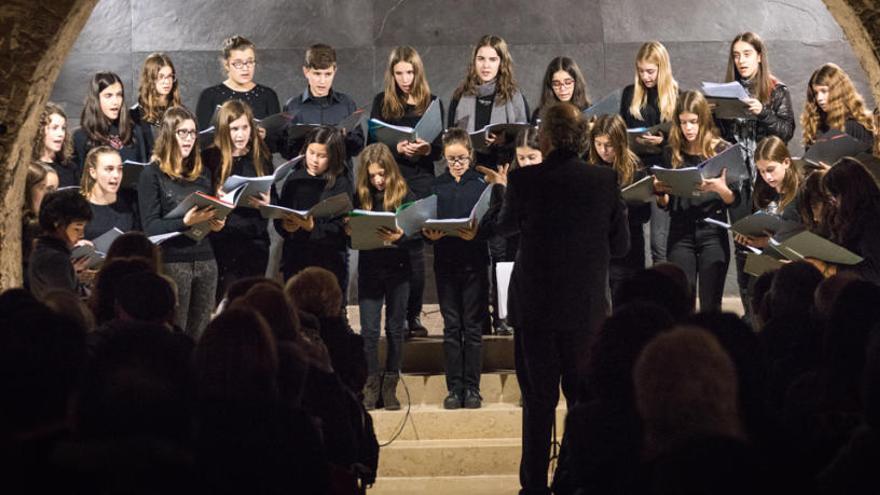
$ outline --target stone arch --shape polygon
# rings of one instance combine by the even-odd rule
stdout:
[[[89,18],[98,0],[59,0],[51,2],[33,2],[22,0],[10,0],[0,12],[0,45],[9,55],[0,74],[0,187],[0,290],[20,286],[22,279],[20,259],[21,213],[26,172],[26,167],[15,167],[30,153],[30,144],[36,134],[39,114],[50,94],[69,51]],[[843,31],[868,76],[875,101],[880,102],[880,6],[871,0],[822,0]]]

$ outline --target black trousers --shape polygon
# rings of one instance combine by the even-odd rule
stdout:
[[[423,305],[423,292],[424,292],[426,272],[425,267],[425,246],[423,241],[419,241],[417,246],[409,251],[410,255],[411,272],[409,279],[409,292],[406,304],[406,320],[409,321],[416,317],[420,316]]]
[[[701,221],[688,225],[679,224],[674,219],[670,224],[667,255],[669,261],[678,265],[685,271],[692,289],[697,286],[701,311],[720,311],[723,295],[725,280],[730,260],[729,234],[727,230]]]
[[[477,270],[448,273],[437,271],[436,276],[439,305],[444,324],[444,339],[443,343],[446,371],[447,390],[462,393],[467,389],[479,391],[480,377],[482,369],[482,330],[487,318],[488,273],[486,267]]]
[[[549,494],[547,478],[550,456],[551,434],[559,398],[560,380],[563,393],[570,409],[575,405],[580,373],[578,366],[579,360],[583,360],[589,333],[574,331],[556,331],[546,328],[518,328],[514,334],[516,374],[521,391],[523,406],[522,441],[522,453],[520,469],[521,494]]]

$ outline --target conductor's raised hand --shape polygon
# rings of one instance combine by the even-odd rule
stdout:
[[[509,168],[509,164],[499,165],[498,170],[494,170],[488,167],[480,165],[476,165],[476,170],[484,175],[486,182],[490,184],[500,184],[506,186],[507,184],[507,179]]]

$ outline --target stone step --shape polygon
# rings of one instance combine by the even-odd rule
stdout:
[[[441,406],[448,393],[445,375],[441,374],[403,374],[401,382],[398,386],[397,396],[402,405],[410,404],[415,405],[432,405]],[[520,401],[521,396],[516,375],[512,372],[498,372],[496,373],[482,373],[480,380],[480,389],[484,404],[503,403],[517,405]]]
[[[516,405],[497,403],[484,405],[481,409],[469,410],[446,410],[439,406],[422,405],[413,407],[407,415],[407,410],[395,411],[387,411],[379,410],[371,412],[377,437],[382,445],[397,435],[395,442],[402,440],[435,440],[520,438],[522,429],[522,409]],[[558,439],[561,439],[567,410],[564,404],[557,408],[557,421]]]
[[[516,493],[520,486],[518,474],[508,475],[449,476],[427,477],[394,477],[380,478],[368,492],[372,495],[407,495],[418,494],[423,495],[444,494],[491,495]]]
[[[512,475],[518,473],[521,451],[521,438],[508,438],[459,439],[443,440],[397,440],[380,451],[378,472],[381,477],[425,477],[448,476],[499,475]]]

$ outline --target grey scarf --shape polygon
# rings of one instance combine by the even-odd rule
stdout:
[[[477,97],[488,96],[495,93],[496,87],[496,81],[494,80],[476,87],[476,95],[463,95],[460,99],[455,112],[454,122],[458,122],[467,117],[467,132],[472,133],[480,129],[475,129]],[[520,92],[516,91],[510,100],[503,105],[493,104],[490,120],[489,124],[508,123],[521,123],[528,122],[528,116],[526,115],[525,102]]]

